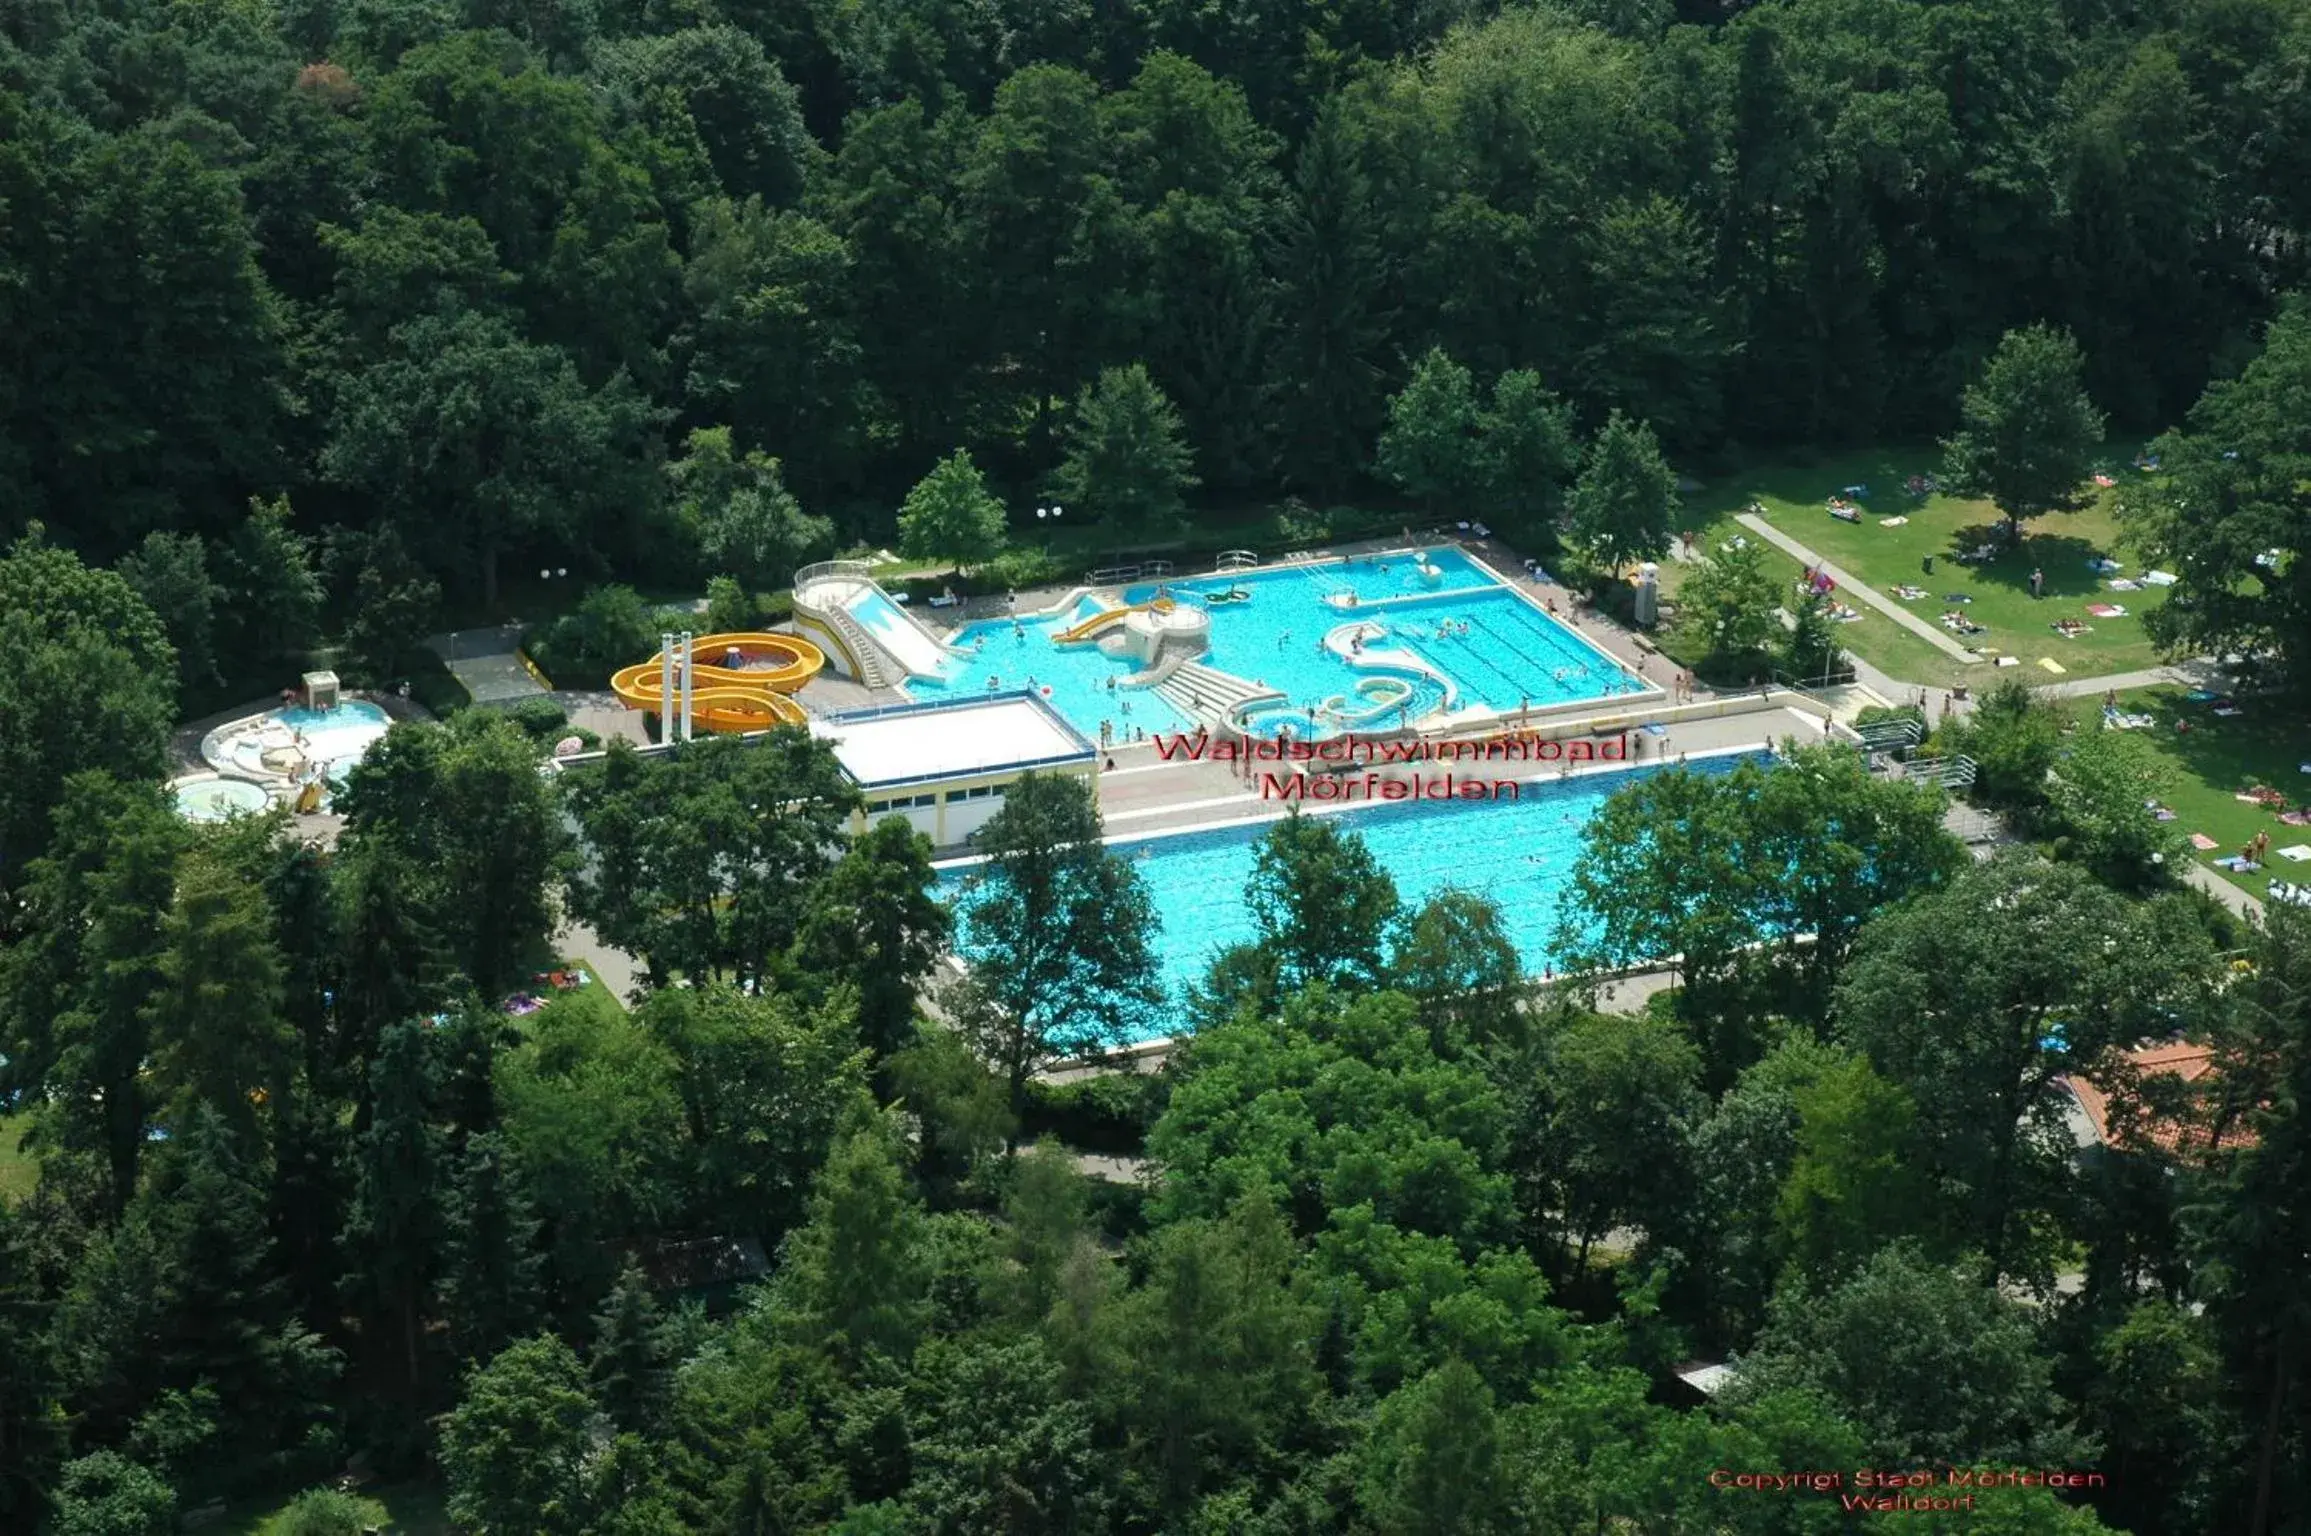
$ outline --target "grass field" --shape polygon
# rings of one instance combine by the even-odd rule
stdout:
[[[2020,656],[2035,683],[2050,677],[2036,663],[2049,656],[2075,678],[2152,667],[2159,659],[2142,629],[2142,615],[2164,600],[2158,588],[2111,593],[2087,562],[2104,554],[2126,563],[2120,576],[2139,576],[2143,568],[2120,534],[2112,491],[2105,491],[2078,513],[2049,515],[2026,526],[2024,543],[1982,566],[1956,565],[1950,555],[1989,540],[1999,515],[1989,503],[1935,494],[1916,501],[1902,490],[1908,476],[1934,472],[1939,450],[1923,446],[1837,455],[1809,465],[1764,465],[1723,475],[1687,497],[1687,521],[1711,546],[1739,529],[1733,517],[1758,502],[1769,523],[1888,596],[1901,584],[1924,587],[1930,596],[1904,605],[1931,623],[1949,606],[1944,594],[1964,592],[1973,599],[1963,608],[1990,632],[1960,642]],[[1986,679],[1994,669],[1964,666],[1873,609],[1862,621],[1839,626],[1839,640],[1859,657],[1904,680],[1933,685]],[[1826,500],[1850,484],[1871,487],[1861,523],[1852,525],[1829,516]],[[2137,476],[2115,445],[2104,457],[2121,489]],[[2076,617],[2092,627],[2076,639],[2061,638],[2049,626],[2063,617]],[[2083,613],[2085,602],[2110,602],[2128,610],[2124,617],[2099,619]],[[2027,577],[2034,567],[2044,570],[2046,597],[2032,599]],[[1773,550],[1769,560],[1795,580],[1800,563]],[[1936,556],[1934,575],[1923,574],[1922,559]],[[1894,515],[1910,519],[1897,528],[1880,525]]]
[[[31,1122],[29,1113],[0,1116],[0,1203],[14,1203],[25,1198],[32,1192],[38,1177],[38,1161],[20,1147],[19,1140]]]
[[[2175,811],[2181,831],[2203,833],[2218,845],[2195,854],[2201,863],[2258,898],[2266,898],[2272,878],[2311,884],[2311,861],[2296,863],[2277,857],[2276,848],[2311,844],[2311,825],[2286,825],[2271,809],[2234,798],[2247,790],[2263,786],[2284,792],[2291,810],[2311,804],[2311,777],[2298,766],[2311,761],[2311,724],[2269,706],[2231,718],[2217,718],[2206,704],[2189,701],[2183,688],[2161,687],[2121,692],[2120,703],[2126,711],[2153,715],[2156,725],[2132,733],[2152,749],[2164,772],[2158,792],[2163,804]],[[2256,833],[2269,831],[2274,849],[2260,872],[2236,874],[2213,867],[2213,859],[2238,852]],[[2085,729],[2100,729],[2101,698],[2065,701]],[[2187,732],[2176,729],[2179,722],[2190,724]]]

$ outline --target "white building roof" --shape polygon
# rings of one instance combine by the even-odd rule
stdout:
[[[928,780],[1059,765],[1096,758],[1094,745],[1040,698],[1020,691],[951,702],[922,703],[846,712],[811,721],[813,733],[833,743],[837,759],[861,788],[880,788]]]

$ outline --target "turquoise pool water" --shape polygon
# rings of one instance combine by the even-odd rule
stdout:
[[[1125,739],[1135,727],[1155,734],[1193,726],[1159,694],[1145,688],[1115,689],[1108,684],[1141,669],[1137,660],[1110,657],[1093,644],[1055,645],[1051,636],[1102,606],[1086,599],[1064,614],[1045,618],[985,621],[965,626],[950,639],[963,653],[946,659],[943,676],[910,678],[908,693],[924,700],[958,697],[1032,685],[1042,691],[1062,716],[1092,740],[1099,740],[1103,721],[1114,727],[1117,740]]]
[[[1366,650],[1407,653],[1435,679],[1407,709],[1413,719],[1449,700],[1452,708],[1484,707],[1506,711],[1642,691],[1644,686],[1588,640],[1504,586],[1456,549],[1430,550],[1423,562],[1402,554],[1165,584],[1168,591],[1192,600],[1228,590],[1249,591],[1251,599],[1213,606],[1209,665],[1280,689],[1298,712],[1318,712],[1332,698],[1352,698],[1357,682],[1375,669],[1350,665],[1320,644],[1326,634],[1358,620],[1380,629],[1367,635]],[[1127,590],[1127,600],[1144,601],[1156,592],[1153,584]]]
[[[182,781],[172,786],[174,804],[179,814],[191,821],[204,824],[222,822],[236,815],[251,815],[263,812],[270,805],[270,798],[261,786],[243,780],[211,778]]]
[[[373,743],[384,735],[390,726],[390,719],[381,707],[365,700],[346,700],[330,711],[318,711],[302,707],[272,710],[268,715],[303,737],[308,757],[324,765],[325,775],[338,783]]]
[[[1337,812],[1343,823],[1360,834],[1409,907],[1448,887],[1477,891],[1495,901],[1529,972],[1537,973],[1555,962],[1552,942],[1583,829],[1608,797],[1650,767],[1526,784],[1521,799],[1483,802],[1403,802]],[[1157,945],[1165,987],[1175,1001],[1223,949],[1254,939],[1252,919],[1243,895],[1254,877],[1253,846],[1272,823],[1260,823],[1114,843],[1115,852],[1133,860],[1151,890],[1161,925]],[[975,868],[966,866],[941,871],[942,894],[951,901],[961,895]],[[1747,754],[1728,754],[1692,762],[1689,772],[1729,773]],[[1173,1031],[1175,1017],[1150,1028],[1150,1037]]]
[[[1161,590],[1187,602],[1205,602],[1212,593],[1247,592],[1245,599],[1212,604],[1208,665],[1284,693],[1285,701],[1249,717],[1251,728],[1270,737],[1287,728],[1301,740],[1412,723],[1441,709],[1481,707],[1504,712],[1645,691],[1645,685],[1587,639],[1509,589],[1455,548],[1439,548],[1417,560],[1402,553],[1327,564],[1164,582]],[[1058,616],[972,623],[950,638],[963,654],[939,658],[937,676],[910,679],[909,692],[926,699],[1023,686],[1031,680],[1072,723],[1095,740],[1106,723],[1122,738],[1136,727],[1155,733],[1193,725],[1161,697],[1145,689],[1117,690],[1109,682],[1140,669],[1135,660],[1109,657],[1094,644],[1055,645],[1052,636],[1102,606],[1088,598]],[[1368,626],[1365,665],[1352,665],[1323,646],[1324,636],[1356,622]],[[1142,603],[1158,595],[1157,583],[1126,588],[1123,600]],[[1375,679],[1391,680],[1379,691],[1366,686]]]

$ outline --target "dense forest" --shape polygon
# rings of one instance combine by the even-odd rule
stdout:
[[[1031,779],[980,837],[988,865],[951,911],[903,823],[840,839],[858,800],[824,744],[796,731],[547,778],[521,719],[484,710],[398,725],[350,776],[327,848],[275,818],[193,827],[161,787],[179,718],[292,677],[324,640],[349,681],[390,681],[445,614],[490,610],[520,569],[694,592],[709,575],[769,594],[803,561],[865,538],[983,561],[1045,496],[1129,543],[1207,507],[1404,503],[1643,555],[1608,489],[1647,486],[1658,525],[1680,468],[1946,434],[1994,459],[1998,424],[2162,437],[2167,473],[2129,519],[2192,578],[2161,641],[2310,654],[2311,310],[2311,7],[2300,0],[1846,0],[1188,4],[1186,0],[571,0],[17,0],[0,7],[0,1166],[0,1345],[0,1530],[154,1536],[224,1504],[290,1536],[358,1533],[376,1490],[429,1490],[475,1536],[1121,1532],[1731,1536],[1874,1530],[2171,1536],[2311,1530],[2311,913],[2247,923],[2178,883],[2128,767],[2010,688],[1957,729],[2021,842],[1979,862],[1942,830],[1943,802],[1826,747],[1724,775],[1663,771],[1613,799],[1586,836],[1564,942],[1583,972],[1677,954],[1679,986],[1631,1014],[1575,983],[1534,986],[1481,891],[1411,902],[1336,823],[1289,818],[1261,843],[1256,940],[1211,967],[1165,1070],[1052,1079],[1045,1069],[1156,1007],[1149,895],[1078,785]],[[1715,1481],[1857,1469],[2096,1474],[2094,1486],[1992,1486],[1963,1512],[1861,1513],[1830,1491]],[[574,917],[639,964],[631,1009],[588,987],[512,1015]],[[2127,1136],[2079,1155],[2054,1084],[2092,1070]],[[2200,1087],[2131,1072],[2113,1048],[2184,1034],[2208,1051]],[[971,980],[931,994],[936,958],[962,943]],[[1697,1359],[1733,1367],[1706,1401],[1676,1375]]]
[[[2119,432],[2157,432],[2255,351],[2259,327],[2311,259],[2311,16],[2296,0],[1999,0],[1945,5],[1833,0],[1680,10],[1639,0],[1504,9],[1474,3],[1196,6],[1172,0],[911,0],[495,6],[476,0],[302,0],[294,5],[26,0],[0,17],[0,535],[34,518],[106,563],[158,535],[227,542],[255,496],[287,495],[303,532],[333,535],[327,575],[341,601],[396,594],[428,575],[454,596],[484,592],[511,555],[623,577],[692,570],[698,533],[677,467],[707,431],[721,462],[755,465],[777,492],[752,510],[756,542],[804,551],[839,531],[885,537],[900,493],[958,448],[1025,499],[1045,493],[1105,371],[1145,369],[1144,411],[1175,414],[1206,498],[1340,498],[1367,491],[1388,399],[1432,347],[1491,381],[1529,372],[1590,430],[1620,409],[1689,462],[1743,446],[1915,440],[1950,428],[1960,388],[2008,329],[2043,321],[2078,338],[2089,391]]]

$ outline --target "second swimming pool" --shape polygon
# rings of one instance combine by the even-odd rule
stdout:
[[[1412,909],[1449,886],[1476,892],[1495,902],[1528,972],[1536,975],[1562,959],[1554,943],[1585,828],[1604,801],[1649,767],[1525,783],[1519,799],[1478,802],[1401,802],[1336,812],[1341,824],[1356,832],[1394,881],[1402,904]],[[1149,886],[1160,924],[1156,942],[1164,985],[1174,1005],[1223,950],[1256,938],[1246,893],[1255,877],[1254,845],[1275,823],[1264,821],[1192,832],[1113,841],[1114,852],[1132,860]],[[1687,766],[1694,773],[1723,774],[1757,753],[1728,753],[1695,760]],[[976,861],[941,871],[942,895],[954,900],[977,868]],[[1183,1021],[1169,1010],[1143,1037],[1171,1034]]]

